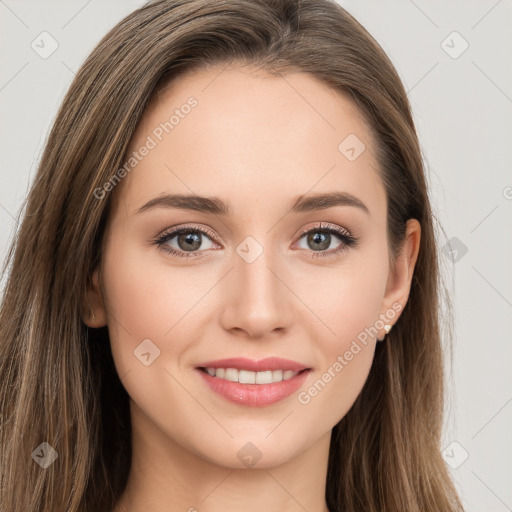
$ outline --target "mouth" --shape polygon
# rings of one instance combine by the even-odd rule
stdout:
[[[257,407],[270,405],[286,398],[298,390],[302,385],[312,369],[294,361],[271,357],[258,361],[241,358],[232,358],[202,363],[195,368],[202,380],[212,391],[235,404]]]

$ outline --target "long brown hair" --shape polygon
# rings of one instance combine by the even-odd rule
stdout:
[[[459,511],[463,510],[440,452],[443,405],[443,349],[438,311],[442,283],[435,237],[435,219],[430,205],[419,144],[407,96],[396,70],[380,46],[352,16],[332,0],[157,0],[148,3],[122,20],[103,38],[78,71],[55,120],[2,273],[9,271],[0,313],[0,475],[1,509],[12,512],[111,511],[125,487],[131,461],[129,399],[116,373],[111,354],[107,328],[89,329],[80,319],[85,306],[85,290],[99,261],[112,194],[98,200],[94,191],[111,180],[123,162],[131,138],[156,88],[189,70],[234,63],[251,64],[277,76],[288,71],[305,71],[350,97],[364,115],[377,142],[379,172],[387,194],[387,231],[392,262],[403,244],[406,220],[414,218],[420,222],[422,238],[407,305],[385,341],[377,344],[373,365],[363,390],[346,416],[332,430],[325,500],[332,512],[420,512]],[[57,460],[44,470],[35,460],[38,455],[52,453],[46,443],[56,450]]]

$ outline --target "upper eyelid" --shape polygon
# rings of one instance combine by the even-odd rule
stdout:
[[[311,226],[301,229],[296,236],[301,238],[305,234],[311,231],[333,231],[337,234],[343,234],[349,237],[353,236],[350,231],[346,228],[342,226],[337,225],[333,223],[325,222],[320,222],[320,225]]]

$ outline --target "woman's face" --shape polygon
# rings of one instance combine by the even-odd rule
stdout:
[[[291,459],[330,436],[331,429],[350,409],[367,379],[377,339],[384,336],[383,324],[395,324],[407,299],[419,235],[393,275],[390,271],[386,233],[386,194],[378,175],[372,138],[357,110],[349,101],[308,74],[296,73],[277,78],[246,68],[216,69],[184,75],[156,95],[145,113],[132,140],[126,160],[132,167],[120,172],[106,234],[102,264],[94,279],[103,293],[94,297],[96,325],[108,324],[115,367],[131,399],[133,428],[141,433],[156,431],[170,444],[225,467],[270,467]],[[259,373],[230,370],[211,377],[198,368],[208,362],[217,367],[255,369],[243,361],[214,363],[224,358],[244,358],[253,362],[268,358],[283,358],[305,371],[283,382],[285,363],[261,364]],[[315,195],[336,194],[331,199],[310,201]],[[171,198],[176,196],[202,196],[206,200]],[[189,233],[171,234],[177,228],[189,228]]]

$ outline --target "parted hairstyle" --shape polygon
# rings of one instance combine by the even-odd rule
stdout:
[[[332,430],[325,499],[331,512],[446,512],[463,510],[441,454],[441,436],[444,402],[444,342],[441,336],[440,302],[444,288],[436,239],[436,218],[430,205],[422,156],[407,95],[393,64],[373,37],[334,0],[152,0],[123,19],[103,38],[81,66],[60,107],[45,146],[34,182],[19,214],[18,226],[1,275],[7,276],[0,314],[0,509],[6,512],[111,512],[126,485],[131,459],[129,398],[114,368],[107,327],[92,330],[82,322],[86,289],[99,262],[112,193],[99,200],[94,191],[110,181],[124,161],[129,142],[154,92],[186,71],[233,64],[252,65],[275,76],[290,72],[306,72],[349,97],[365,118],[377,143],[378,171],[387,196],[387,236],[392,263],[403,245],[406,221],[413,217],[421,223],[421,243],[406,307],[383,343],[378,343],[367,382],[350,410]],[[59,457],[45,470],[30,455],[44,441],[57,451]]]

